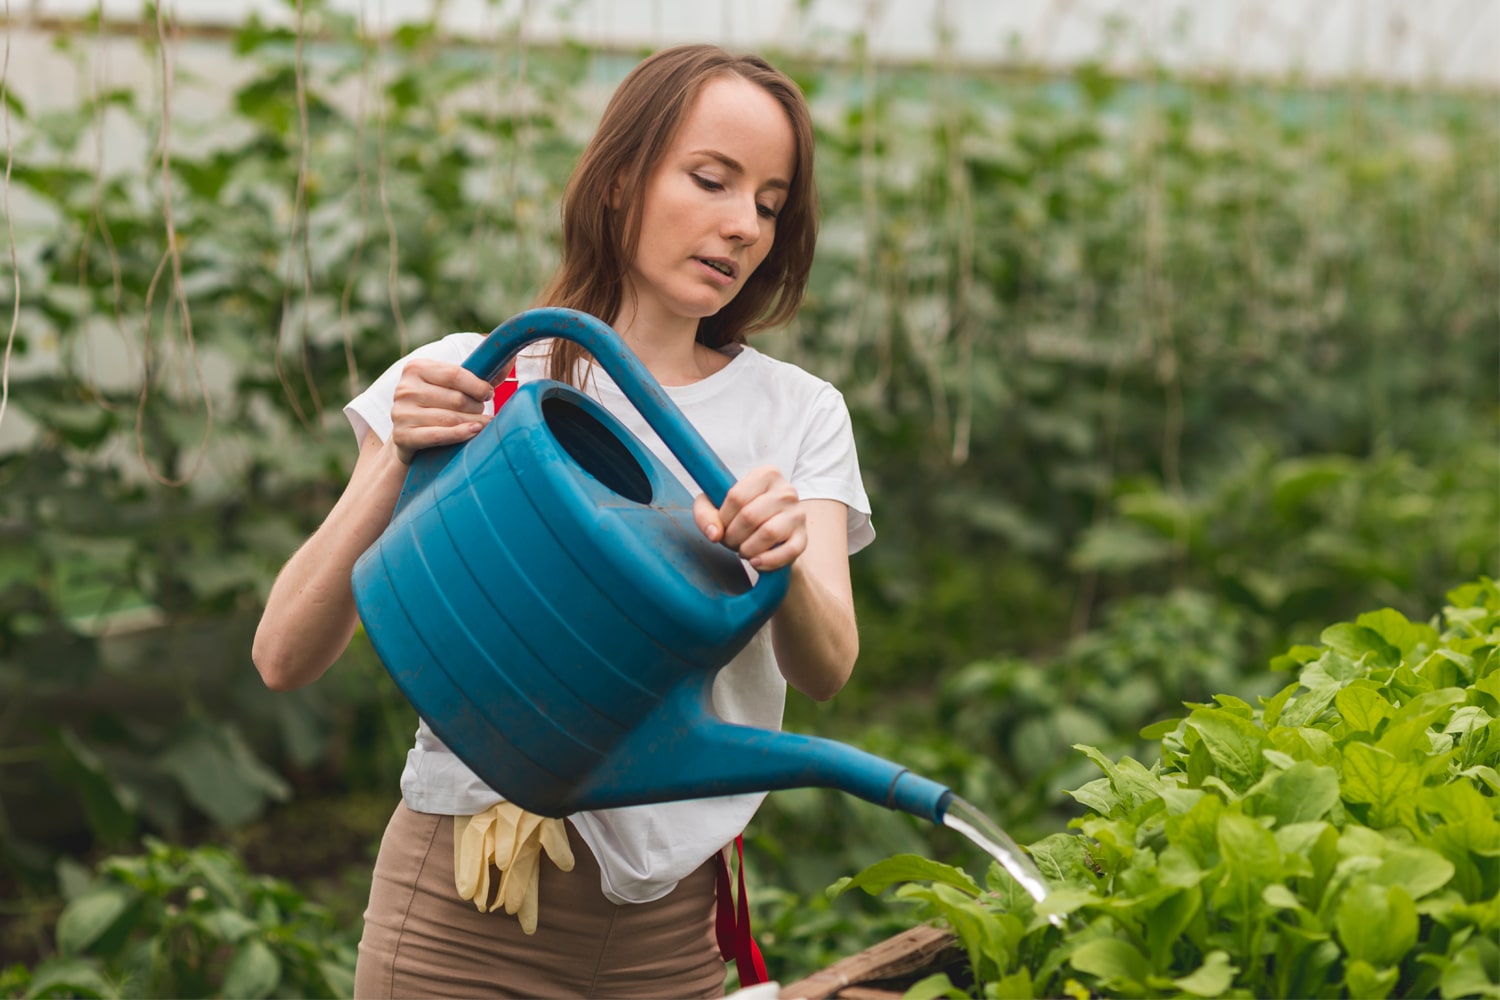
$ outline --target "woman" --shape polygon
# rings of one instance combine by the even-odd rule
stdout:
[[[537,304],[579,309],[608,320],[737,478],[719,509],[699,494],[694,517],[707,538],[730,547],[758,571],[790,566],[789,593],[771,622],[715,680],[714,707],[729,721],[779,729],[787,684],[816,699],[828,699],[848,681],[858,650],[847,557],[874,538],[846,406],[832,385],[745,346],[746,334],[790,320],[805,290],[816,238],[812,130],[806,102],[792,81],[756,57],[736,57],[712,46],[685,46],[660,52],[636,67],[616,91],[564,194],[562,263]],[[546,822],[502,801],[438,741],[423,722],[401,780],[402,794],[377,859],[356,980],[357,995],[710,996],[722,994],[725,969],[714,938],[715,856],[742,831],[764,796],[750,795],[591,812]],[[412,352],[345,408],[361,444],[351,482],[327,519],[285,566],[273,588],[255,639],[253,659],[269,687],[288,690],[314,681],[342,654],[358,623],[349,581],[353,563],[386,526],[415,452],[472,439],[491,417],[493,387],[459,366],[481,337],[458,333]],[[515,369],[519,382],[547,376],[584,387],[699,492],[611,380],[571,343],[558,341],[522,353]],[[499,870],[501,898],[491,901],[491,873]]]

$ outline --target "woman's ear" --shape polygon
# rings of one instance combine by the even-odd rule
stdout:
[[[609,205],[612,210],[617,211],[621,208],[623,196],[624,179],[623,176],[617,176],[611,186],[609,196]]]

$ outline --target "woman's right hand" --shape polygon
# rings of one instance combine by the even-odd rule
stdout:
[[[492,398],[495,389],[488,382],[459,365],[414,356],[405,364],[395,390],[391,413],[392,431],[388,442],[403,465],[409,465],[416,452],[429,448],[466,442],[479,433],[491,418],[483,413],[487,401]]]

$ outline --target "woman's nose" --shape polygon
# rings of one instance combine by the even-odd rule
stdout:
[[[735,240],[744,245],[751,245],[758,239],[760,232],[760,219],[759,208],[754,199],[745,199],[735,198],[726,210],[726,214],[722,224],[723,234],[726,238]]]

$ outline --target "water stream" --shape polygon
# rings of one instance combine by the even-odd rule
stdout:
[[[1026,853],[988,816],[962,798],[953,796],[943,816],[943,824],[963,834],[998,862],[1037,903],[1042,903],[1050,891],[1039,869]],[[1062,918],[1054,914],[1048,919],[1055,926],[1062,926]]]

